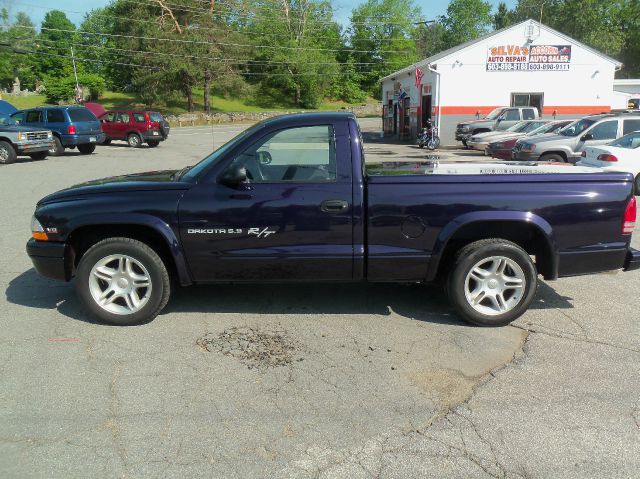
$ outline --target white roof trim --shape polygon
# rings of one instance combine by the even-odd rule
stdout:
[[[523,26],[529,23],[536,25],[541,29],[543,29],[564,39],[572,44],[580,47],[597,55],[614,64],[618,69],[622,67],[622,63],[558,31],[536,21],[531,19],[495,31],[468,42],[444,51],[415,63],[386,76],[379,80],[380,83],[402,74],[412,72],[417,67],[426,67],[430,64],[450,57],[485,40],[489,39],[497,35]]]

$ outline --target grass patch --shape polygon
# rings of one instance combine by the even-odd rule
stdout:
[[[19,109],[33,108],[39,106],[48,105],[45,95],[41,95],[36,95],[25,96],[3,95],[2,99],[10,103]]]

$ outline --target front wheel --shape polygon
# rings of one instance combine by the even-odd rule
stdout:
[[[438,148],[440,144],[440,140],[438,136],[431,138],[427,144],[428,149],[433,150],[437,149]]]
[[[142,141],[139,135],[135,133],[132,133],[127,136],[127,142],[130,147],[138,148],[142,145]]]
[[[81,144],[83,145],[78,145],[78,149],[80,153],[84,155],[93,153],[96,149],[96,145],[94,144]]]
[[[447,292],[452,306],[463,319],[472,324],[482,326],[502,326],[508,324],[526,312],[533,300],[537,289],[537,271],[529,255],[518,245],[502,239],[487,239],[474,242],[461,249],[457,254],[447,282]]]
[[[554,154],[546,154],[542,155],[539,159],[539,161],[548,162],[557,162],[566,163],[567,161],[564,157],[558,154],[552,153]]]
[[[0,141],[0,164],[10,164],[15,162],[17,158],[16,152],[11,144],[5,141]]]
[[[59,156],[63,155],[65,151],[65,147],[61,143],[60,139],[54,136],[53,139],[53,143],[52,147],[48,150],[49,155],[54,156]]]
[[[94,245],[83,255],[78,266],[75,283],[77,294],[91,313],[103,322],[115,325],[134,325],[148,322],[155,318],[168,302],[170,294],[170,279],[166,268],[162,260],[154,250],[144,243],[130,238],[117,237],[103,240]]]

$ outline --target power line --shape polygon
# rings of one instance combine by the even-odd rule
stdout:
[[[405,51],[397,50],[382,50],[378,51],[372,50],[361,50],[335,49],[308,47],[298,47],[259,45],[242,44],[222,42],[212,42],[200,40],[194,40],[154,37],[134,35],[116,34],[75,30],[41,27],[41,30],[87,35],[94,35],[117,38],[124,38],[146,40],[170,42],[188,44],[194,44],[218,46],[231,46],[249,48],[257,48],[279,50],[290,50],[338,52],[343,52],[348,51],[354,53],[406,53]],[[14,25],[14,28],[32,28],[26,26],[18,25]]]

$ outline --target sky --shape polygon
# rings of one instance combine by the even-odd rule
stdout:
[[[46,12],[52,9],[58,9],[64,11],[69,19],[77,25],[82,21],[84,14],[92,9],[102,7],[109,3],[107,0],[0,0],[0,5],[8,7],[12,14],[22,11],[28,13],[34,23],[39,26]],[[445,13],[449,0],[419,0],[415,3],[420,6],[426,20]],[[344,25],[348,23],[348,19],[353,8],[362,2],[362,0],[337,0],[332,2],[333,3],[337,20]],[[513,7],[517,0],[504,0],[509,7]],[[498,4],[500,0],[489,0],[494,6]]]

